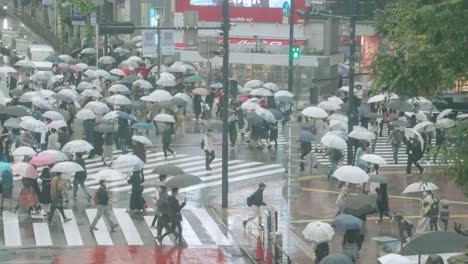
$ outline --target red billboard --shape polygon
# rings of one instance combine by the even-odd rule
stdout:
[[[290,10],[290,0],[230,0],[230,18],[232,22],[247,22],[270,23],[288,23],[288,14]],[[223,21],[221,9],[222,0],[176,0],[176,12],[193,11],[198,11],[199,21]],[[305,0],[295,0],[295,11],[299,9],[305,9]],[[299,16],[295,15],[295,24],[303,20]]]

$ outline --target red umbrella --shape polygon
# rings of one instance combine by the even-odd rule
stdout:
[[[127,75],[132,75],[133,73],[133,71],[127,68],[122,68],[124,69],[120,69]]]
[[[249,100],[250,98],[247,96],[243,96],[239,97],[239,99],[241,102],[245,102]]]
[[[39,155],[32,158],[29,162],[29,164],[37,166],[47,166],[53,164],[57,161],[52,155],[46,154],[42,154],[44,155]]]

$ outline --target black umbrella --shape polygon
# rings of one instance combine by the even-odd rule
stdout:
[[[32,113],[31,112],[27,107],[19,105],[15,106],[9,106],[5,109],[5,113],[9,115],[19,117],[28,116]]]
[[[71,102],[69,103],[73,102],[73,99],[70,97],[66,95],[62,94],[55,94],[51,96],[55,99],[58,100],[65,102]]]
[[[399,253],[399,254],[404,255],[431,254],[437,254],[457,252],[463,252],[468,246],[468,237],[454,232],[444,232],[440,231],[438,232],[427,232],[415,235],[414,237],[405,244],[403,246]]]
[[[83,49],[76,49],[72,51],[70,55],[71,57],[75,58],[79,57],[78,56],[82,50]]]
[[[171,164],[164,164],[166,165],[161,165],[156,167],[153,171],[153,173],[163,175],[167,175],[174,176],[183,175],[184,173],[184,171],[179,167],[175,165]]]
[[[360,195],[352,196],[348,197],[345,202],[343,206],[345,215],[346,214],[350,214],[351,215],[358,216],[370,213],[374,211],[376,207],[376,199],[370,196],[362,194],[358,194]]]

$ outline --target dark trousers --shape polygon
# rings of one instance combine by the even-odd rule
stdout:
[[[406,170],[407,174],[411,174],[411,167],[413,163],[419,170],[421,173],[423,170],[423,169],[420,165],[418,161],[420,160],[415,158],[411,155],[408,155],[407,165]]]
[[[49,215],[48,217],[48,221],[51,222],[52,220],[52,218],[56,210],[57,209],[58,209],[63,218],[63,219],[67,219],[66,218],[64,211],[63,206],[57,206],[57,204],[52,203],[50,209]]]
[[[160,215],[162,216],[154,215],[156,216],[154,217],[158,219],[157,224],[157,236],[160,237],[161,237],[162,231],[164,227],[166,230],[166,235],[171,234],[169,233],[174,233],[175,236],[178,236],[174,232],[169,224],[169,219],[167,215]],[[155,223],[153,218],[153,225]]]
[[[211,151],[205,150],[206,159],[205,160],[205,166],[208,168],[213,160],[215,159],[215,154],[214,150]]]
[[[163,148],[164,156],[167,157],[167,151],[171,152],[171,154],[175,152],[170,148],[170,143],[163,143]]]
[[[430,219],[430,231],[438,231],[438,225],[437,227],[438,220],[438,216],[431,216]]]
[[[304,160],[307,155],[312,151],[310,150],[308,151],[302,151],[301,154],[300,159],[303,160]],[[300,164],[300,170],[303,171],[304,171],[304,164],[306,163],[302,162]]]
[[[443,222],[444,227],[444,231],[447,231],[448,227],[448,219],[441,219],[442,224]]]

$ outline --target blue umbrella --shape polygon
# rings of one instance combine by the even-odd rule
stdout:
[[[0,162],[0,171],[2,171],[11,170],[11,166],[10,163]]]
[[[303,142],[308,142],[315,141],[315,138],[311,132],[306,130],[302,130],[301,133],[299,140]]]
[[[153,124],[151,123],[139,122],[134,124],[133,123],[132,128],[140,130],[146,130],[153,129],[155,128]]]
[[[354,216],[346,214],[341,214],[336,217],[333,223],[333,226],[341,230],[350,230],[361,229],[363,224],[362,220]]]

